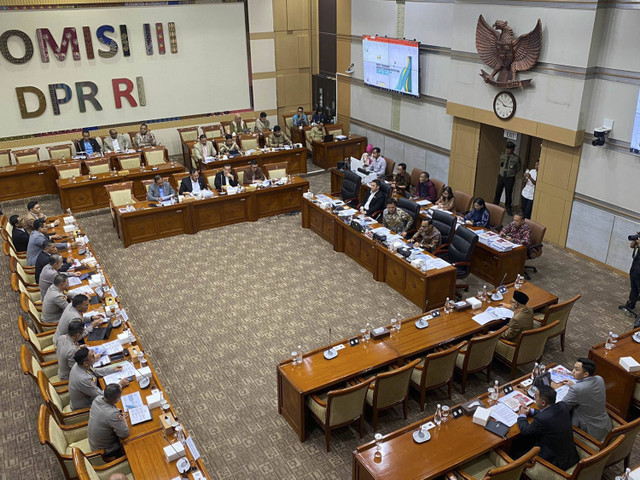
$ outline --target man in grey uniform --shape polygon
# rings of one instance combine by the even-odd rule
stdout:
[[[79,321],[85,324],[84,313],[88,312],[89,304],[89,299],[86,295],[78,294],[73,299],[71,303],[66,308],[62,314],[58,323],[53,339],[54,344],[57,343],[57,339],[68,332],[68,326],[73,321]],[[97,313],[90,318],[90,323],[86,325],[82,338],[86,336],[92,331],[94,327],[98,326],[103,323],[104,315]]]
[[[53,285],[50,286],[42,299],[42,306],[41,321],[44,323],[58,323],[64,311],[68,305],[67,297],[72,295],[65,294],[69,287],[67,275],[62,274],[57,274],[53,280]]]
[[[58,361],[58,375],[61,380],[68,380],[71,368],[75,365],[74,355],[81,346],[77,343],[82,337],[84,330],[84,324],[80,321],[74,321],[69,324],[68,333],[59,337],[56,343],[56,353]]]
[[[74,359],[76,363],[71,369],[69,380],[69,384],[70,406],[72,410],[76,410],[91,407],[93,400],[98,396],[103,395],[103,391],[98,387],[98,377],[102,377],[122,370],[123,366],[107,366],[100,368],[94,369],[93,364],[101,357],[89,348],[80,348],[74,355]],[[118,382],[121,387],[124,387],[130,383],[125,377]]]
[[[496,189],[493,203],[499,206],[503,188],[505,192],[505,207],[509,216],[513,216],[512,209],[512,197],[516,175],[522,168],[522,162],[519,156],[514,153],[515,144],[509,140],[506,146],[506,152],[500,155],[500,166]]]
[[[599,376],[594,376],[596,366],[592,360],[585,358],[577,358],[572,373],[576,382],[572,385],[563,400],[568,406],[571,411],[573,425],[581,429],[602,442],[612,428],[612,422],[606,410],[606,388],[603,378]]]
[[[126,420],[126,414],[123,414],[115,405],[120,399],[122,390],[119,384],[110,384],[105,389],[104,394],[95,398],[92,402],[88,424],[88,435],[89,445],[92,450],[105,449],[107,457],[119,457],[124,455],[124,451],[119,441],[129,436],[129,427]]]

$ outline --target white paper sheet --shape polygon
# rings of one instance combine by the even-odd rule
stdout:
[[[137,408],[144,406],[144,404],[139,391],[134,393],[122,396],[121,399],[123,407],[123,411],[126,412],[132,409]]]
[[[151,420],[152,416],[149,409],[146,405],[136,408],[134,408],[128,411],[131,425],[135,425],[142,422],[146,421]]]
[[[518,416],[513,410],[502,403],[499,403],[491,407],[491,417],[500,422],[510,427],[517,423]]]

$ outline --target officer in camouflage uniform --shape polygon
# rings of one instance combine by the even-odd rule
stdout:
[[[512,197],[516,174],[522,169],[522,162],[519,156],[514,153],[515,144],[509,140],[506,146],[506,152],[500,155],[500,167],[496,189],[493,203],[499,206],[503,188],[505,192],[505,205],[508,215],[512,217]]]
[[[383,225],[390,230],[405,237],[407,231],[413,222],[413,218],[408,213],[401,209],[397,208],[397,201],[391,198],[388,198],[386,207],[383,213]]]

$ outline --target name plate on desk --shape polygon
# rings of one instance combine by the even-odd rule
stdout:
[[[373,329],[371,332],[371,337],[374,339],[378,339],[383,338],[389,335],[390,335],[390,331],[385,327],[378,327],[380,328]]]

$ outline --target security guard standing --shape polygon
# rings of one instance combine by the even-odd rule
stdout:
[[[493,203],[499,206],[503,188],[505,191],[505,205],[508,215],[512,217],[512,197],[516,174],[522,169],[522,162],[520,157],[514,153],[515,144],[510,141],[506,145],[506,152],[500,155],[500,167],[496,189]]]

